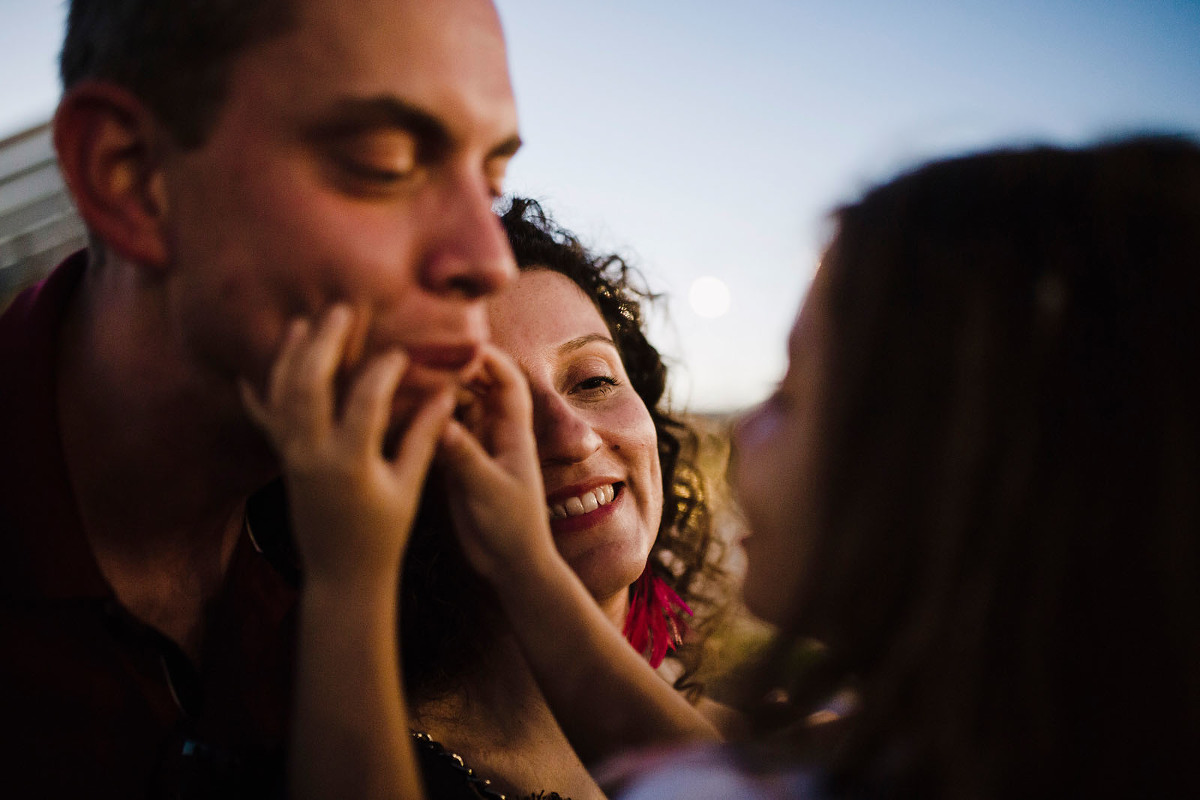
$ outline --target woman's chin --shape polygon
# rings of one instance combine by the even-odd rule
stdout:
[[[613,553],[613,549],[624,550],[624,548],[601,547],[568,559],[568,564],[579,577],[590,594],[603,605],[616,604],[618,599],[623,606],[627,598],[629,586],[635,582],[644,570],[646,561],[645,555],[622,552]]]

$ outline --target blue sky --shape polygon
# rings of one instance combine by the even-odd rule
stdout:
[[[673,394],[677,405],[703,410],[740,408],[762,399],[783,373],[785,336],[827,233],[826,213],[874,183],[930,157],[997,145],[1037,141],[1069,143],[1153,128],[1200,134],[1200,0],[957,0],[821,0],[689,0],[607,0],[603,3],[556,0],[497,0],[505,26],[526,147],[513,164],[509,189],[544,199],[552,213],[596,247],[627,253],[671,300],[656,318],[655,338],[676,362]],[[57,92],[54,68],[62,15],[59,0],[0,0],[0,137],[50,116]],[[729,314],[703,320],[684,301],[691,281],[708,274],[728,282],[733,297]]]

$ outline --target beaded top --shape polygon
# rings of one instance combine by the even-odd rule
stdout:
[[[482,800],[508,800],[507,796],[493,788],[490,780],[482,777],[471,768],[459,754],[448,750],[427,733],[419,731],[411,731],[410,734],[417,746],[418,755],[423,757],[423,764],[431,764],[431,759],[443,770],[448,769],[460,777],[465,791],[464,797],[476,797]],[[534,794],[525,795],[512,800],[571,800],[554,792],[541,791]]]

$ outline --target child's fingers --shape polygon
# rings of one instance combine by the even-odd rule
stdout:
[[[444,470],[448,481],[451,485],[460,487],[479,484],[485,479],[490,468],[491,458],[477,438],[461,423],[453,419],[448,419],[438,443],[437,460]]]
[[[352,322],[347,333],[343,351],[342,365],[349,369],[355,368],[366,355],[366,346],[370,331],[372,316],[372,308],[370,303],[361,299],[354,304],[352,312]]]
[[[487,419],[487,414],[482,395],[478,392],[485,392],[487,389],[473,389],[466,392],[468,396],[465,400],[460,397],[455,410],[455,418],[465,426],[475,436],[482,439],[484,435],[484,426]]]
[[[433,457],[436,448],[446,426],[450,421],[455,402],[454,389],[446,388],[432,397],[417,410],[402,438],[396,458],[392,468],[394,473],[400,476],[424,476]]]
[[[307,335],[302,335],[294,345],[290,341],[273,377],[272,395],[269,400],[273,408],[294,424],[310,428],[324,428],[331,423],[334,411],[334,377],[341,362],[343,346],[352,320],[351,311],[347,306],[340,304],[332,307]]]
[[[401,351],[394,351],[374,358],[354,382],[347,397],[342,419],[342,426],[348,441],[359,451],[379,452],[391,416],[393,396],[410,360]]]
[[[239,392],[244,409],[253,423],[265,432],[271,432],[271,416],[253,386],[247,379],[241,378],[238,383]]]
[[[271,367],[265,397],[268,403],[273,403],[280,395],[286,382],[294,372],[304,345],[308,338],[311,324],[307,318],[299,317],[292,320],[288,327],[283,341]]]
[[[521,452],[536,449],[532,435],[532,402],[527,383],[516,365],[505,355],[495,347],[489,346],[484,351],[483,363],[488,382],[488,387],[484,401],[487,409],[487,432],[486,439],[493,454]]]
[[[330,386],[342,360],[345,344],[353,320],[350,308],[343,304],[336,304],[328,310],[299,351],[291,372],[294,378],[308,386]]]

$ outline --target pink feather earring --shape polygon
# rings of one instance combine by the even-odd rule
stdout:
[[[681,615],[693,616],[692,610],[668,584],[652,570],[648,563],[643,572],[634,584],[629,608],[622,633],[636,651],[646,656],[652,668],[658,668],[668,652],[682,644],[682,636],[688,629]]]

